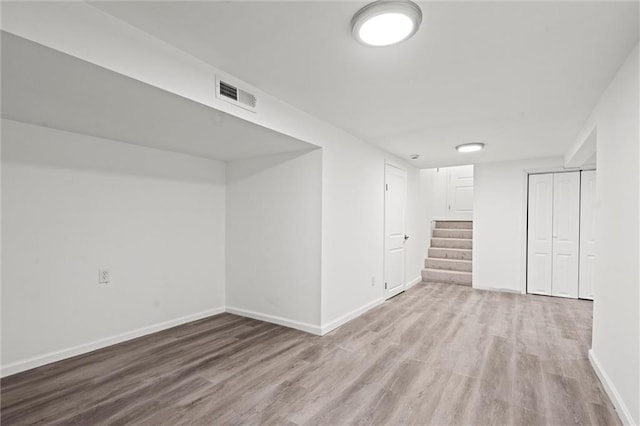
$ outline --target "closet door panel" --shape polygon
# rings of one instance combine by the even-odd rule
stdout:
[[[571,172],[567,173],[557,173],[553,175],[553,231],[552,290],[551,294],[555,296],[574,298],[578,298],[579,246],[580,195],[580,172]]]
[[[549,174],[529,175],[528,214],[528,246],[527,289],[528,293],[547,295],[552,295],[552,248],[553,244],[552,235],[553,201],[553,175]]]
[[[595,233],[596,171],[583,171],[581,174],[580,241],[579,291],[579,297],[586,299],[593,299],[595,291],[595,269],[596,247]]]

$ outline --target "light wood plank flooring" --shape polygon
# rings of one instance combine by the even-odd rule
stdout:
[[[587,360],[591,337],[592,302],[481,291],[454,285],[422,283],[322,338],[287,328],[227,314],[219,315],[3,379],[1,383],[1,424],[301,424],[557,424],[620,424],[617,416]]]

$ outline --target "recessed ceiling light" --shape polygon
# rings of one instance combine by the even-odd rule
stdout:
[[[422,12],[418,5],[408,0],[378,0],[363,7],[355,14],[351,22],[353,35],[361,43],[372,46],[388,46],[398,43],[411,37],[416,33],[422,20]]]
[[[468,143],[456,146],[456,150],[459,152],[463,153],[467,153],[479,151],[483,149],[485,145],[484,143]]]
[[[416,160],[419,159],[420,155],[418,154],[412,154],[408,157],[412,160]]]

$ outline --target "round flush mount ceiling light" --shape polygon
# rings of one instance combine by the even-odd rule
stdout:
[[[363,7],[355,14],[351,22],[352,32],[355,38],[362,43],[371,46],[388,46],[398,43],[411,37],[416,33],[422,20],[422,13],[420,7],[412,1],[406,0],[378,0]]]
[[[482,143],[467,143],[460,145],[456,146],[456,150],[459,152],[464,153],[476,152],[482,150],[486,144]]]

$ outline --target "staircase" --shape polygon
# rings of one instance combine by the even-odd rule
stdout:
[[[422,280],[426,282],[435,282],[471,286],[472,282],[472,221],[436,221],[431,241],[431,245],[428,251],[428,257],[425,261],[425,267],[422,271]]]

